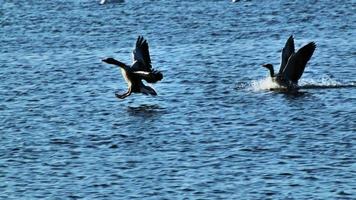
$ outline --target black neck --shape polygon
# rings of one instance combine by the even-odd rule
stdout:
[[[127,66],[125,64],[117,60],[114,60],[112,64],[117,65],[117,66],[125,68]]]
[[[272,65],[270,67],[266,67],[268,68],[270,72],[270,76],[273,77],[275,76],[274,71],[274,69]]]

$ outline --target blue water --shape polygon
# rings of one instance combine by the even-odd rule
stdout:
[[[153,0],[125,1],[109,1],[102,5],[93,0],[43,1],[22,1],[0,0],[0,195],[1,199],[356,199],[356,27],[356,1],[307,0],[289,1],[241,1],[234,3],[228,0],[184,1]],[[135,94],[124,100],[117,99],[113,93],[126,90],[126,85],[118,69],[101,62],[102,58],[111,56],[129,64],[134,43],[138,35],[144,35],[149,42],[153,66],[164,74],[164,79],[153,86],[158,93],[157,97]],[[266,62],[279,66],[281,49],[290,34],[294,34],[296,49],[313,40],[318,46],[300,81],[302,88],[299,93],[288,94],[269,90],[271,83],[266,70],[260,66]]]

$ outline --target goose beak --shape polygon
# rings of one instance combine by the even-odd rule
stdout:
[[[108,59],[106,58],[101,59],[102,62],[108,63]]]

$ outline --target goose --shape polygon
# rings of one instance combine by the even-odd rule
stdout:
[[[131,93],[141,93],[147,95],[151,95],[156,96],[157,94],[155,90],[149,86],[147,86],[141,81],[144,80],[149,83],[155,83],[163,79],[163,76],[161,72],[153,69],[151,63],[149,51],[149,47],[147,42],[142,36],[138,36],[135,47],[132,53],[133,64],[129,66],[113,58],[108,58],[101,60],[106,63],[114,65],[120,67],[123,76],[128,85],[128,90],[123,94],[114,93],[117,98],[123,99],[131,95]]]
[[[282,51],[281,62],[280,68],[277,74],[274,73],[274,69],[272,64],[267,64],[261,65],[268,69],[270,73],[271,79],[275,82],[280,86],[289,90],[294,90],[298,89],[298,81],[301,77],[303,73],[307,63],[312,56],[316,48],[316,44],[314,42],[310,42],[301,48],[295,53],[294,40],[293,35],[291,35],[286,42],[284,47]]]

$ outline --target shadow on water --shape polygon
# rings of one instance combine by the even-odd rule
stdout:
[[[127,109],[128,113],[133,116],[151,117],[161,115],[165,113],[165,109],[161,107],[158,105],[143,104],[136,107],[132,106],[128,106]]]
[[[274,91],[276,93],[282,94],[286,95],[286,97],[294,98],[298,98],[308,96],[308,92],[297,90],[290,91],[284,90],[271,90],[269,91]]]

